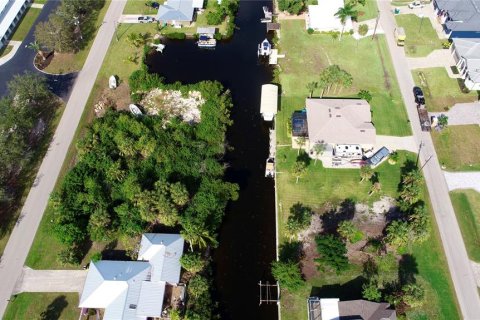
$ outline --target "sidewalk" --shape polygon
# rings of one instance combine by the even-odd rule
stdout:
[[[7,45],[12,45],[13,47],[11,51],[6,55],[1,58],[0,59],[0,66],[6,63],[11,59],[12,59],[19,48],[22,42],[23,41],[14,41],[12,40],[8,42]]]

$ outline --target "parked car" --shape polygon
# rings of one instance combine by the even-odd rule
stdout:
[[[419,105],[424,105],[425,103],[425,98],[422,89],[419,87],[415,86],[413,89],[414,99],[415,97],[415,102]]]
[[[424,6],[425,5],[420,2],[422,1],[413,1],[412,3],[408,4],[408,6],[410,9],[423,8]]]
[[[141,16],[139,17],[138,18],[138,22],[141,23],[151,23],[155,21],[156,20],[152,17],[148,16]]]

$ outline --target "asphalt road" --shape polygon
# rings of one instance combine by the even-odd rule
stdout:
[[[403,48],[396,45],[394,37],[395,20],[391,11],[390,1],[377,0],[380,13],[380,24],[385,32],[394,67],[411,124],[417,147],[423,140],[423,146],[420,153],[420,164],[424,165],[423,171],[440,234],[459,305],[464,319],[480,319],[480,300],[473,271],[470,263],[450,199],[447,185],[438,160],[430,134],[421,131],[412,91],[414,83]]]
[[[64,112],[48,150],[39,169],[35,182],[30,191],[22,209],[21,214],[13,230],[0,262],[0,317],[3,317],[6,307],[18,279],[21,275],[24,264],[48,201],[50,193],[53,189],[70,145],[96,78],[101,66],[110,43],[115,31],[115,25],[123,10],[126,0],[113,0],[105,16],[105,23],[100,27],[83,69],[79,74],[72,90]]]
[[[14,57],[6,63],[0,67],[0,97],[4,96],[7,92],[7,84],[15,75],[22,74],[26,72],[32,72],[44,75],[47,79],[48,85],[51,91],[65,101],[68,99],[72,86],[77,74],[73,73],[62,75],[48,75],[38,71],[32,63],[36,53],[31,49],[24,47],[28,44],[34,41],[34,34],[35,26],[40,22],[47,20],[49,16],[58,5],[59,5],[60,1],[47,1],[34,24],[20,46]]]

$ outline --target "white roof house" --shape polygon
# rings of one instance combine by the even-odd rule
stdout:
[[[272,121],[277,112],[278,102],[278,86],[271,84],[262,85],[261,100],[260,112],[262,115],[265,121]]]
[[[342,31],[343,26],[339,18],[334,15],[341,7],[344,7],[344,0],[321,0],[323,1],[318,1],[318,5],[308,5],[308,12],[306,16],[306,28],[309,29],[310,28],[314,30],[323,32],[334,31]],[[347,32],[353,28],[351,19],[347,18],[344,29],[345,32]]]
[[[146,319],[150,317],[161,317],[166,284],[177,284],[180,279],[181,266],[179,261],[183,253],[184,239],[178,234],[155,234],[149,233],[142,236],[141,244],[138,261],[100,261],[91,263],[80,300],[79,308],[105,309],[103,320],[115,320]]]
[[[452,48],[454,57],[457,64],[456,65],[462,77],[465,81],[465,86],[470,90],[480,90],[480,38],[453,38],[453,43]]]
[[[169,0],[160,6],[156,17],[157,21],[168,23],[176,24],[181,23],[189,23],[193,21],[195,9],[199,9],[203,8],[203,0]]]
[[[334,145],[341,144],[361,145],[366,147],[375,145],[376,137],[376,130],[371,121],[371,113],[370,106],[367,101],[359,99],[306,99],[306,110],[309,140],[312,145],[318,142]]]
[[[31,1],[29,0],[0,0],[0,49],[7,42],[8,38],[13,31],[16,25],[20,20],[23,13]]]

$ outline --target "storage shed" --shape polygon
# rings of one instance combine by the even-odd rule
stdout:
[[[262,85],[261,100],[260,112],[262,115],[265,121],[272,121],[277,112],[278,100],[278,86],[271,84]]]

